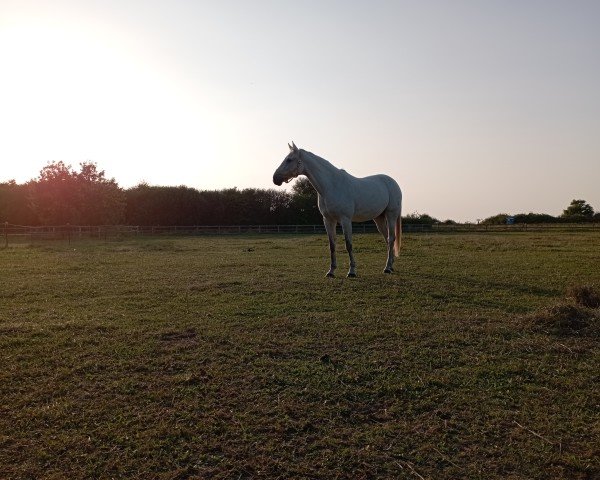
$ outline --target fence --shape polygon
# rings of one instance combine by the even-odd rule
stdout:
[[[49,226],[26,226],[10,224],[6,221],[3,226],[4,245],[11,243],[32,243],[36,241],[53,240],[60,240],[69,242],[85,239],[115,240],[128,237],[173,235],[174,236],[212,235],[255,234],[308,234],[325,233],[324,225],[227,225],[165,226],[81,226],[73,225]],[[499,232],[540,231],[574,231],[595,230],[600,231],[600,223],[560,224],[535,224],[489,225],[463,224],[450,225],[444,224],[425,225],[403,223],[403,233]],[[375,224],[371,222],[353,224],[353,233],[373,233],[377,232]]]

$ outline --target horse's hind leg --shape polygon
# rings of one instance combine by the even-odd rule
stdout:
[[[350,268],[347,277],[356,277],[356,265],[353,253],[352,240],[352,224],[350,219],[344,219],[339,223],[341,223],[345,239],[346,248],[349,256],[350,262]]]
[[[334,273],[337,266],[336,257],[336,227],[337,223],[335,220],[329,219],[324,217],[323,219],[329,242],[331,262],[329,272],[325,275],[328,277],[333,277],[336,275]]]
[[[385,216],[387,224],[387,236],[388,254],[386,266],[383,273],[393,273],[394,253],[394,245],[396,236],[395,231],[395,227],[396,221],[398,214],[391,212],[386,212]]]
[[[387,218],[385,212],[379,216],[373,219],[377,226],[378,231],[381,233],[388,247],[388,257],[384,273],[391,273],[393,270],[393,255],[390,260],[389,247],[390,249],[389,231]],[[393,245],[393,241],[392,239],[391,245]]]
[[[381,215],[373,219],[376,225],[378,230],[381,234],[383,237],[387,245],[388,237],[386,219],[384,214],[381,214]]]

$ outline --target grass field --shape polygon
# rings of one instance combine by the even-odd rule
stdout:
[[[340,248],[338,279],[325,279],[328,257],[326,236],[248,236],[144,239],[102,243],[51,243],[0,249],[0,479],[136,479],[237,478],[360,479],[600,479],[600,309],[583,306],[565,293],[572,285],[600,286],[600,233],[538,233],[406,235],[395,275],[382,275],[386,250],[379,236],[368,234],[355,236],[359,278],[346,280],[347,256]]]

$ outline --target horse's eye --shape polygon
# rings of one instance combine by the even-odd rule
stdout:
[[[288,162],[286,163],[289,163],[293,160],[290,158],[289,157],[286,161]]]

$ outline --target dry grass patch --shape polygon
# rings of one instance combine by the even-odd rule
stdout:
[[[594,320],[596,316],[594,312],[590,309],[576,305],[565,303],[561,303],[539,311],[532,315],[533,323],[548,333],[563,335],[574,334],[581,332],[589,326]]]
[[[600,295],[590,286],[585,285],[581,286],[573,286],[568,288],[566,294],[566,299],[557,304],[542,309],[534,313],[531,317],[533,324],[544,332],[558,335],[597,334],[600,323]]]
[[[600,308],[600,293],[591,285],[577,285],[569,287],[567,291],[567,297],[572,299],[576,304],[584,307],[593,309]]]

